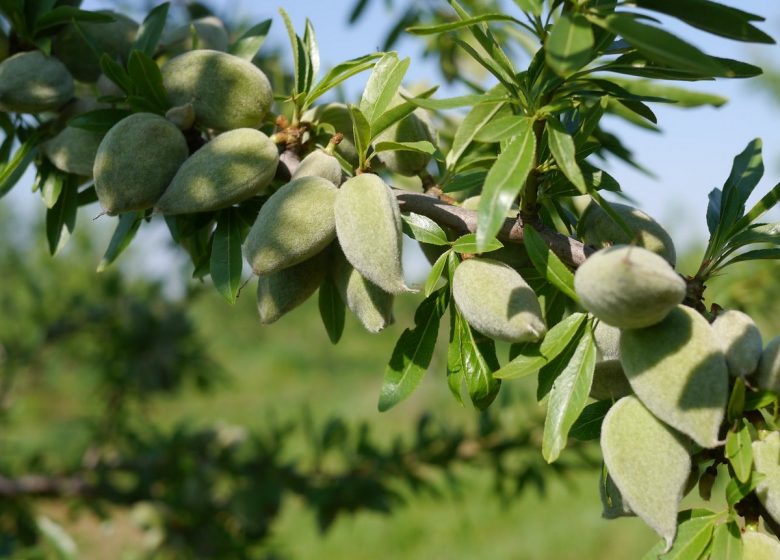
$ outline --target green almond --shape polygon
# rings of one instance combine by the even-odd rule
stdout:
[[[52,139],[42,144],[41,149],[45,156],[53,163],[55,167],[65,172],[87,177],[92,177],[94,164],[98,149],[105,134],[73,127],[66,127]]]
[[[307,176],[316,176],[326,179],[337,186],[341,184],[343,173],[341,166],[337,158],[329,154],[322,150],[315,150],[306,156],[300,163],[292,175],[292,179]]]
[[[334,280],[343,300],[351,311],[369,332],[376,334],[394,322],[393,311],[394,295],[386,292],[360,275],[348,262],[341,251],[338,251],[333,263],[333,274]]]
[[[214,16],[207,16],[193,20],[187,24],[175,28],[165,35],[163,41],[163,48],[167,53],[176,54],[192,50],[193,45],[192,34],[192,27],[197,35],[197,48],[223,52],[227,51],[229,43],[229,36],[224,24],[220,19]]]
[[[780,393],[780,336],[778,336],[768,342],[761,355],[755,377],[755,383],[759,388],[777,393]]]
[[[730,374],[735,377],[744,377],[751,374],[756,370],[761,356],[763,343],[759,329],[750,316],[740,311],[734,310],[728,310],[719,314],[712,324],[713,331],[725,354]]]
[[[306,111],[300,120],[304,123],[312,123],[313,126],[324,124],[333,127],[334,131],[343,135],[343,139],[336,147],[336,152],[350,164],[353,169],[358,165],[359,160],[356,148],[354,142],[354,134],[351,114],[349,109],[345,104],[339,103],[329,103],[331,104],[320,105]]]
[[[776,522],[780,523],[780,432],[772,432],[767,434],[763,434],[762,438],[752,443],[753,459],[756,472],[765,476],[758,484],[755,491],[756,495],[767,511]]]
[[[780,542],[776,539],[766,534],[760,533],[754,530],[746,530],[742,535],[742,558],[745,560],[780,560]]]
[[[4,111],[33,114],[57,109],[71,99],[74,93],[74,81],[68,69],[57,59],[36,50],[18,53],[0,62],[0,110]]]
[[[257,308],[261,324],[271,324],[307,300],[319,287],[326,274],[328,257],[327,251],[323,251],[310,259],[268,275],[259,277],[257,292]]]

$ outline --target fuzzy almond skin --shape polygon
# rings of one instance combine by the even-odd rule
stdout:
[[[620,342],[621,362],[632,389],[647,408],[661,420],[689,437],[704,448],[719,446],[718,432],[724,416],[728,395],[728,372],[725,357],[708,322],[693,309],[679,305],[662,322],[647,328],[622,331]]]
[[[99,54],[106,53],[114,60],[126,62],[129,55],[139,27],[137,22],[120,13],[101,9],[99,13],[110,15],[115,21],[107,23],[85,22],[79,22],[80,31],[72,24],[66,25],[55,37],[52,43],[52,53],[63,62],[77,80],[91,83],[96,81],[101,74],[101,69],[98,55],[94,52],[92,47],[82,35],[81,30],[88,36],[90,41],[97,49]]]
[[[769,535],[752,530],[747,530],[742,535],[742,558],[745,560],[780,560],[780,542]]]
[[[752,443],[753,458],[755,471],[765,476],[758,484],[755,491],[758,498],[772,518],[778,523],[780,519],[780,432],[770,432]]]
[[[755,377],[755,381],[757,386],[762,389],[780,393],[780,336],[778,336],[768,342],[761,355]]]
[[[640,247],[620,245],[597,251],[580,266],[575,274],[575,289],[585,309],[607,324],[623,329],[635,329],[649,326],[659,322],[684,299],[686,292],[686,283],[662,257]]]
[[[599,492],[602,504],[602,517],[606,519],[614,519],[622,517],[633,517],[637,515],[626,504],[612,478],[608,473],[603,473],[606,475],[599,478]]]
[[[481,333],[493,338],[513,342],[537,341],[544,337],[547,331],[536,295],[519,273],[506,264],[491,259],[474,258],[463,261],[455,270],[453,281],[453,296],[457,305],[467,322]]]
[[[218,130],[229,130],[241,128],[259,128],[273,101],[273,94],[270,83],[265,74],[253,64],[236,56],[213,50],[196,50],[184,53],[169,60],[162,68],[163,83],[172,106],[178,106],[192,103],[195,109],[196,121],[201,126]]]
[[[651,413],[637,397],[627,396],[618,401],[609,411],[603,421],[601,435],[601,448],[605,464],[626,505],[665,540],[668,549],[676,536],[678,508],[691,470],[691,460],[685,447],[674,433]]]
[[[725,354],[729,372],[734,377],[744,377],[754,372],[758,365],[761,356],[763,344],[761,335],[757,326],[750,316],[737,310],[729,310],[719,314],[712,324],[713,331]]]
[[[257,292],[257,308],[261,324],[271,324],[304,302],[317,290],[325,276],[327,269],[327,251],[323,251],[310,259],[268,275],[259,277]]]
[[[57,109],[73,97],[74,91],[74,80],[67,68],[57,59],[37,50],[18,53],[0,62],[0,110],[5,111],[32,114]]]
[[[359,160],[356,148],[354,144],[354,134],[352,120],[350,112],[347,106],[341,103],[331,103],[312,108],[306,111],[302,117],[302,122],[308,122],[316,125],[323,124],[330,125],[335,131],[343,135],[343,139],[336,147],[336,152],[350,164],[353,169],[358,166]]]
[[[623,218],[627,225],[635,234],[632,238],[617,224],[610,217],[597,203],[591,202],[584,212],[578,225],[578,229],[583,241],[590,245],[601,248],[617,244],[635,244],[661,256],[674,266],[676,262],[676,252],[673,241],[668,233],[662,226],[646,213],[638,209],[628,205],[616,203],[609,203],[614,211]]]
[[[271,274],[309,259],[327,247],[336,237],[336,228],[333,208],[337,193],[337,189],[331,182],[319,177],[303,177],[291,181],[275,192],[262,207],[245,241],[243,249],[245,257],[255,273],[261,276]]]
[[[633,392],[631,386],[619,361],[615,360],[596,362],[593,378],[589,395],[596,400],[603,400],[607,399],[615,401],[625,396],[631,395]]]
[[[338,191],[334,208],[335,212],[336,227],[339,243],[348,261],[361,275],[387,292],[397,294],[409,291],[404,282],[401,262],[402,236],[400,210],[394,195],[381,178],[372,174],[362,174],[346,180]]]
[[[170,54],[179,54],[183,52],[192,50],[193,44],[190,26],[193,26],[198,37],[198,49],[205,49],[223,52],[227,51],[229,43],[229,36],[224,24],[220,19],[214,16],[208,16],[196,19],[185,25],[180,26],[167,33],[163,41],[165,51]]]
[[[343,173],[339,161],[333,156],[322,150],[315,150],[306,156],[300,163],[296,170],[292,175],[292,179],[307,176],[315,176],[324,178],[338,187],[342,182]]]
[[[179,168],[185,161],[189,153],[186,141],[180,130],[161,116],[149,113],[136,113],[121,120],[108,131],[98,148],[93,169],[96,193],[101,204],[109,215],[152,207],[167,188]]]
[[[351,311],[368,331],[372,333],[378,333],[394,322],[393,311],[394,295],[384,291],[361,276],[359,272],[352,267],[340,251],[338,251],[333,264],[333,278],[343,300]]]
[[[433,135],[428,125],[420,115],[413,113],[384,131],[376,138],[376,142],[390,141],[397,142],[433,141]],[[424,170],[431,159],[431,155],[420,152],[408,151],[386,151],[380,153],[379,157],[386,167],[396,173],[406,176],[415,176]]]
[[[229,131],[221,134],[200,148],[185,161],[173,178],[168,188],[156,203],[156,211],[166,214],[183,214],[221,209],[265,192],[274,177],[278,163],[278,151],[276,145],[263,133],[254,129],[245,128]]]
[[[91,177],[93,172],[94,163],[98,149],[104,135],[98,132],[72,127],[66,127],[53,138],[42,145],[41,150],[54,165],[62,171],[82,176]]]

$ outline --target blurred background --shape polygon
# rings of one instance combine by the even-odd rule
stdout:
[[[639,559],[657,537],[637,519],[602,520],[598,489],[600,458],[594,442],[574,442],[560,461],[548,467],[539,452],[545,409],[536,403],[534,381],[506,383],[489,414],[458,405],[446,389],[443,371],[446,358],[440,351],[420,389],[393,410],[379,414],[375,408],[384,367],[397,337],[410,323],[417,299],[398,298],[395,325],[380,335],[368,335],[351,317],[339,346],[331,347],[313,298],[271,328],[258,324],[251,283],[232,308],[211,287],[191,279],[192,267],[185,255],[169,246],[165,227],[144,226],[128,252],[109,271],[94,273],[113,227],[102,219],[88,223],[89,208],[81,212],[79,229],[64,251],[52,259],[46,250],[43,203],[29,192],[32,176],[0,203],[0,558],[358,558]],[[670,20],[664,24],[706,51],[764,66],[767,75],[758,79],[696,83],[690,87],[729,98],[723,107],[686,110],[654,105],[661,131],[641,128],[614,117],[606,123],[652,175],[614,160],[606,166],[630,198],[665,225],[676,241],[683,271],[691,273],[705,244],[707,192],[723,184],[734,158],[754,136],[763,138],[766,175],[756,190],[756,199],[780,180],[780,72],[778,46],[757,46],[712,39]],[[324,68],[359,55],[389,47],[412,59],[407,85],[441,84],[437,98],[463,93],[465,86],[452,78],[459,70],[436,56],[429,43],[396,32],[445,4],[402,0],[295,0],[282,3],[298,30],[309,17],[317,33]],[[754,315],[766,340],[780,333],[780,323],[773,305],[780,293],[777,263],[739,264],[709,287],[708,299]],[[234,29],[275,18],[263,51],[289,69],[288,40],[274,3],[222,1],[205,5]],[[724,2],[767,17],[762,30],[780,37],[780,5],[757,0]],[[84,1],[83,8],[126,11],[139,21],[157,3]],[[411,244],[406,257],[412,281],[424,279],[426,263]],[[361,74],[346,83],[340,96],[356,102],[367,77]],[[173,2],[172,21],[187,19],[185,4]],[[512,2],[486,2],[511,11]]]

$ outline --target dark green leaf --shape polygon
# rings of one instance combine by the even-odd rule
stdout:
[[[450,180],[443,185],[443,190],[445,193],[449,193],[472,189],[481,186],[484,182],[486,176],[486,172],[477,170],[478,171],[463,172],[453,176]]]
[[[68,126],[92,131],[101,133],[105,133],[118,122],[133,113],[125,109],[109,108],[105,109],[99,109],[80,114],[72,118],[68,122]]]
[[[579,191],[582,194],[587,194],[587,188],[582,173],[576,160],[576,151],[573,139],[556,117],[551,117],[546,122],[548,137],[548,144],[551,152],[560,170]]]
[[[759,200],[751,209],[748,213],[734,223],[729,232],[728,237],[742,231],[767,211],[774,207],[778,200],[780,200],[780,182],[771,189],[772,190]]]
[[[34,158],[37,152],[37,145],[41,137],[41,133],[37,131],[22,143],[14,154],[6,164],[0,166],[0,198],[9,192],[21,178],[27,168]]]
[[[721,198],[721,205],[718,220],[722,224],[718,229],[718,241],[724,241],[722,236],[729,232],[731,225],[744,215],[746,201],[764,174],[764,169],[762,155],[762,143],[760,139],[754,139],[740,154],[735,157],[730,174],[723,186]]]
[[[509,73],[499,64],[493,58],[484,55],[466,42],[456,38],[452,40],[478,63],[494,76],[497,80],[511,91],[513,89],[514,81],[513,75]]]
[[[293,93],[294,97],[308,92],[311,78],[311,61],[306,48],[301,39],[295,32],[292,22],[287,13],[284,9],[280,7],[279,12],[283,19],[288,35],[290,41],[294,65],[294,89]]]
[[[332,344],[337,344],[342,336],[345,323],[345,305],[332,278],[328,274],[320,286],[318,298],[319,309],[322,320],[330,340]]]
[[[498,112],[506,106],[506,101],[492,101],[475,105],[466,116],[457,129],[454,137],[450,151],[447,155],[446,160],[447,168],[453,171],[466,150],[471,144],[480,130],[491,121]],[[505,92],[502,88],[495,88],[488,93],[494,93],[498,91]]]
[[[743,560],[742,549],[741,532],[738,524],[734,521],[728,521],[716,527],[713,534],[712,551],[708,560]]]
[[[656,97],[663,98],[675,101],[675,106],[688,108],[704,106],[721,107],[729,100],[725,97],[710,93],[690,90],[648,80],[633,80],[614,78],[613,81],[633,94],[640,96]]]
[[[67,180],[67,177],[52,166],[49,170],[45,172],[45,176],[41,178],[40,185],[40,190],[42,198],[47,209],[52,209],[60,197],[63,187]],[[44,173],[40,168],[38,173]]]
[[[632,0],[632,3],[641,8],[660,12],[677,18],[692,26],[719,36],[741,41],[773,44],[774,40],[769,36],[749,23],[755,16],[741,10],[706,0],[677,0],[670,2],[663,0]]]
[[[416,106],[431,110],[444,110],[467,106],[472,106],[481,103],[485,103],[491,101],[499,101],[508,100],[504,91],[493,91],[484,93],[465,95],[451,98],[441,99],[436,99],[404,98],[411,102]]]
[[[733,264],[738,262],[742,262],[754,260],[775,260],[780,259],[780,248],[770,248],[766,249],[757,249],[740,254],[726,262],[723,266]]]
[[[477,134],[474,139],[479,142],[494,143],[505,141],[519,135],[523,134],[530,124],[531,118],[517,115],[505,115],[497,118],[482,128]]]
[[[493,341],[478,333],[474,332],[462,316],[456,310],[456,320],[460,330],[459,340],[460,344],[460,359],[463,369],[463,375],[472,404],[478,409],[484,410],[492,403],[498,392],[501,382],[493,376],[492,372],[498,369],[498,365],[495,355],[495,350]]]
[[[575,302],[579,301],[574,289],[574,275],[566,266],[549,248],[543,239],[533,227],[526,224],[524,228],[524,244],[533,263],[538,272],[549,282]]]
[[[350,77],[373,67],[375,60],[382,55],[379,53],[371,53],[339,64],[331,69],[311,90],[307,96],[305,105],[308,106],[325,93],[338,85]]]
[[[402,217],[411,230],[414,239],[422,243],[437,245],[449,245],[446,233],[438,224],[428,217],[413,213],[407,215],[403,215]]]
[[[374,147],[376,153],[387,151],[408,151],[432,155],[436,153],[437,149],[431,142],[427,141],[399,142],[391,141],[377,142]]]
[[[424,296],[427,297],[431,295],[436,288],[436,286],[449,259],[450,250],[443,253],[434,263],[424,285]]]
[[[737,423],[734,429],[728,432],[725,447],[725,454],[731,464],[737,478],[741,483],[745,483],[749,480],[752,468],[753,461],[751,436],[746,423],[740,419]]]
[[[133,82],[126,70],[118,63],[111,58],[107,53],[103,53],[100,58],[100,64],[102,72],[113,82],[126,93],[131,93],[133,90]]]
[[[78,191],[77,184],[69,177],[63,186],[61,195],[53,207],[47,211],[46,218],[46,232],[50,252],[53,256],[67,243],[75,228],[76,219],[78,204]]]
[[[745,409],[746,389],[745,383],[741,378],[737,378],[732,389],[727,406],[727,420],[730,423],[743,415]]]
[[[476,238],[476,234],[470,233],[462,236],[452,243],[453,250],[459,253],[473,254],[490,252],[499,249],[504,246],[501,242],[494,238],[488,241],[482,249],[478,248]]]
[[[570,429],[585,407],[591,386],[596,360],[597,352],[592,332],[587,328],[585,334],[581,337],[571,358],[568,363],[555,380],[550,391],[544,428],[542,447],[542,455],[548,463],[556,461],[565,447]]]
[[[772,223],[768,224],[762,223],[750,225],[747,229],[736,235],[729,240],[728,245],[731,248],[738,248],[747,245],[757,243],[763,243],[775,245],[780,244],[780,223]]]
[[[107,249],[97,268],[98,273],[105,271],[130,244],[141,224],[143,219],[144,212],[132,212],[123,214],[118,217],[118,222]]]
[[[564,13],[553,26],[545,43],[545,54],[548,65],[558,74],[565,77],[570,75],[584,66],[591,60],[594,43],[593,33],[587,19],[580,15]]]
[[[531,119],[526,119],[524,127],[503,148],[486,177],[478,207],[477,252],[483,252],[503,225],[507,213],[522,189],[528,176],[534,165],[536,152],[536,140]]]
[[[464,27],[470,27],[481,22],[496,21],[506,21],[520,23],[515,18],[503,14],[493,13],[480,14],[480,15],[446,23],[427,26],[413,26],[406,29],[408,33],[420,35],[438,34],[449,31],[460,29]]]
[[[35,23],[36,34],[44,30],[57,26],[69,23],[72,20],[96,23],[109,23],[115,21],[114,17],[108,14],[83,10],[77,8],[72,6],[62,5],[54,8],[41,16]]]
[[[381,411],[388,410],[410,395],[419,384],[430,363],[436,342],[440,320],[448,306],[449,288],[445,287],[428,296],[420,305],[415,313],[413,329],[406,329],[398,340],[386,370],[377,408]]]
[[[233,211],[228,209],[220,212],[213,238],[209,268],[211,277],[218,292],[231,304],[235,303],[237,293],[241,283],[241,276],[243,261],[241,246],[243,239],[240,219],[235,215]]]
[[[250,61],[254,59],[264,42],[272,24],[272,19],[267,19],[251,27],[229,47],[229,53],[240,58]]]
[[[166,22],[169,9],[169,2],[165,2],[152,9],[144,20],[138,31],[132,48],[141,52],[149,57],[153,57],[155,53]]]
[[[459,404],[464,405],[461,390],[464,380],[464,370],[463,357],[461,352],[462,340],[462,332],[460,322],[462,319],[454,305],[450,310],[450,324],[449,339],[447,355],[447,383],[451,393]]]
[[[570,429],[569,436],[582,441],[592,441],[600,438],[602,422],[613,403],[611,400],[601,400],[587,405]]]
[[[763,390],[757,390],[755,391],[750,391],[746,394],[745,401],[744,410],[749,411],[762,409],[776,402],[778,397],[774,392]]]
[[[155,62],[147,55],[137,50],[131,52],[128,62],[128,72],[133,84],[134,93],[146,100],[157,113],[162,114],[170,107],[166,92],[163,85],[162,76],[159,68]]]
[[[764,477],[764,475],[753,471],[748,481],[744,484],[735,478],[730,479],[726,488],[726,499],[729,506],[732,510],[735,505],[753,491]]]
[[[379,115],[375,115],[374,121],[371,124],[371,140],[375,139],[379,134],[397,122],[398,122],[416,110],[416,105],[410,101],[406,101],[385,111]],[[417,99],[425,98],[431,95],[437,90],[438,85],[425,91],[419,95]]]
[[[359,107],[369,123],[373,125],[375,120],[389,107],[401,84],[404,76],[410,64],[410,58],[400,60],[395,52],[387,53],[375,64],[362,95]]]

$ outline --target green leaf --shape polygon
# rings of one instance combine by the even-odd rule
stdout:
[[[710,93],[691,90],[648,80],[632,80],[615,78],[611,80],[633,94],[640,96],[658,97],[675,101],[675,107],[681,107],[688,108],[704,106],[720,107],[727,103],[728,99],[722,96]]]
[[[546,122],[546,126],[548,134],[548,145],[553,156],[561,171],[577,188],[581,194],[587,194],[587,188],[582,173],[576,160],[576,151],[573,139],[556,117],[551,117]]]
[[[762,143],[760,139],[753,139],[741,153],[734,158],[730,174],[723,186],[720,198],[720,206],[716,215],[719,225],[716,229],[716,239],[719,244],[725,241],[726,234],[734,231],[729,228],[744,214],[746,201],[762,177],[764,172],[762,153]]]
[[[433,155],[437,152],[436,148],[431,142],[427,141],[397,142],[393,141],[383,141],[375,144],[374,149],[376,153],[387,151],[408,151]]]
[[[443,192],[449,193],[478,188],[483,184],[486,176],[486,171],[477,170],[475,171],[465,172],[454,175],[443,185]]]
[[[41,137],[41,133],[36,131],[22,143],[14,154],[6,164],[0,166],[0,198],[9,192],[21,178],[27,168],[34,158],[37,152],[37,145]]]
[[[43,516],[38,516],[35,521],[37,529],[45,542],[56,552],[56,556],[58,560],[78,560],[80,556],[77,545],[71,536],[65,531],[63,527],[48,518]]]
[[[722,266],[728,265],[740,262],[755,260],[775,260],[780,259],[780,248],[769,248],[767,249],[758,249],[742,253],[731,259]]]
[[[400,60],[395,52],[385,54],[375,65],[364,90],[360,102],[359,107],[368,121],[372,125],[378,116],[382,114],[389,107],[401,84],[404,76],[410,64],[410,58]]]
[[[122,119],[132,114],[132,112],[125,109],[110,108],[99,109],[80,114],[72,118],[68,122],[68,126],[92,131],[102,133],[106,132]]]
[[[573,313],[551,328],[540,343],[528,342],[513,346],[515,357],[507,364],[494,374],[494,378],[511,379],[523,377],[535,373],[558,357],[573,341],[577,335],[585,321],[586,315],[582,313]]]
[[[601,400],[587,405],[572,426],[569,432],[569,436],[581,441],[590,441],[599,439],[601,432],[601,428],[604,418],[614,402],[610,400]]]
[[[531,119],[525,119],[525,126],[506,145],[487,174],[480,199],[478,211],[478,225],[476,234],[477,244],[477,252],[482,252],[500,230],[507,213],[522,189],[535,162],[536,140]]]
[[[749,391],[745,398],[744,410],[749,411],[762,409],[776,402],[778,397],[774,392],[763,390]]]
[[[466,42],[456,38],[452,40],[472,58],[490,73],[503,85],[510,91],[514,89],[514,77],[495,60],[489,56],[485,56],[479,51]]]
[[[742,549],[741,532],[738,524],[734,521],[728,521],[716,527],[714,531],[712,542],[712,551],[708,560],[742,560]]]
[[[769,36],[749,23],[755,16],[741,10],[706,0],[676,0],[672,3],[665,0],[632,0],[631,2],[638,7],[663,13],[677,18],[692,26],[716,35],[739,41],[774,44],[774,40]]]
[[[460,237],[452,243],[453,250],[459,253],[476,254],[494,251],[504,246],[501,242],[494,238],[488,241],[483,248],[478,248],[477,243],[476,234],[470,233]]]
[[[386,370],[378,404],[379,412],[388,410],[409,396],[419,384],[430,363],[436,342],[440,320],[448,306],[449,290],[447,286],[428,296],[420,305],[415,313],[413,329],[406,329],[397,341]]]
[[[338,343],[342,335],[345,324],[345,305],[331,276],[327,275],[320,286],[319,290],[318,301],[319,309],[322,321],[331,342],[334,345]]]
[[[155,112],[163,115],[170,106],[163,84],[162,77],[160,70],[156,63],[147,55],[140,51],[136,50],[131,52],[128,62],[128,72],[133,84],[133,92],[148,102]]]
[[[369,122],[357,106],[353,105],[348,105],[353,123],[353,129],[354,143],[359,156],[360,165],[361,169],[364,165],[367,151],[370,143],[371,133],[371,128]]]
[[[590,62],[594,45],[594,40],[591,27],[586,18],[578,14],[563,13],[553,26],[545,43],[545,54],[547,64],[559,75],[566,77],[572,74]]]
[[[543,8],[543,0],[514,0],[514,2],[522,11],[530,13],[537,16],[541,15]]]
[[[474,105],[491,101],[505,101],[509,99],[503,91],[494,91],[492,92],[478,93],[443,99],[435,99],[405,98],[416,106],[431,110],[445,110]]]
[[[464,405],[463,399],[461,395],[461,390],[464,380],[464,370],[463,357],[461,352],[462,338],[462,333],[460,323],[462,319],[454,305],[450,311],[450,323],[449,338],[447,356],[447,382],[449,390],[459,404]]]
[[[39,168],[39,173],[43,174],[39,183],[41,195],[47,209],[53,208],[60,196],[64,185],[67,179],[65,175],[53,167],[45,171]]]
[[[144,215],[143,211],[120,214],[118,218],[118,223],[107,248],[97,268],[98,273],[105,271],[130,244],[141,224]]]
[[[745,408],[746,387],[744,381],[740,378],[736,378],[727,406],[727,419],[730,423],[743,415]]]
[[[486,13],[468,18],[436,25],[424,26],[413,26],[406,29],[408,33],[419,35],[423,35],[438,34],[459,29],[466,27],[470,27],[482,22],[495,21],[504,21],[520,23],[517,19],[503,14],[495,13]]]
[[[63,186],[61,195],[53,207],[46,212],[46,232],[50,253],[53,255],[57,254],[65,245],[74,231],[75,227],[78,204],[78,190],[77,185],[71,177],[67,178]]]
[[[496,114],[506,106],[506,101],[492,101],[475,105],[466,116],[457,129],[455,133],[450,151],[447,155],[446,160],[447,170],[454,170],[457,164],[480,130],[491,121]],[[506,90],[494,88],[488,93],[494,93],[498,91],[505,93]]]
[[[730,479],[726,488],[726,500],[729,508],[733,509],[735,505],[743,499],[755,489],[764,477],[764,475],[753,471],[748,481],[744,484],[735,478]]]
[[[149,57],[153,57],[155,53],[166,22],[169,9],[169,2],[164,2],[151,10],[139,28],[132,48],[141,52]]]
[[[272,19],[267,19],[253,26],[244,33],[230,46],[228,52],[233,55],[248,61],[253,60],[264,43],[272,24]]]
[[[425,298],[431,295],[435,289],[439,279],[449,259],[450,250],[443,253],[434,263],[425,283],[424,292]]]
[[[312,84],[320,69],[320,59],[319,48],[315,33],[314,28],[309,18],[306,18],[303,42],[306,48],[310,66],[310,74],[308,77],[306,91],[310,91]]]
[[[728,247],[733,248],[738,248],[747,245],[757,243],[765,243],[775,245],[780,245],[780,223],[761,223],[749,225],[745,230],[731,238],[728,242]]]
[[[237,293],[241,283],[241,274],[243,266],[243,260],[241,248],[242,238],[241,220],[231,209],[220,212],[217,221],[217,225],[214,233],[210,259],[209,270],[216,289],[229,303],[235,304]]]
[[[514,115],[505,115],[497,118],[482,128],[475,137],[475,140],[479,142],[494,143],[505,141],[523,133],[529,125],[529,117]]]
[[[406,215],[402,215],[403,220],[409,227],[415,239],[420,242],[434,245],[443,246],[449,244],[446,233],[438,224],[428,217],[413,213]]]
[[[371,124],[371,140],[375,139],[382,132],[394,124],[398,122],[416,110],[416,105],[410,101],[406,101],[389,109],[377,116]],[[431,95],[437,90],[438,85],[421,93],[416,99],[426,98]]]
[[[566,266],[549,248],[543,239],[533,227],[527,224],[524,227],[524,236],[523,243],[536,270],[550,283],[575,302],[580,302],[574,290],[574,275]]]
[[[747,424],[741,418],[737,423],[734,429],[728,432],[725,447],[725,454],[731,465],[738,480],[743,483],[748,482],[751,473],[753,461],[752,448],[752,441]]]
[[[113,82],[126,93],[130,94],[133,90],[133,82],[126,70],[118,63],[112,59],[108,53],[103,53],[100,58],[100,64],[102,72]]]
[[[381,57],[381,53],[373,53],[349,60],[334,67],[311,89],[306,98],[305,106],[308,107],[318,98],[350,77],[373,67],[376,59]]]
[[[293,56],[294,68],[294,84],[293,97],[307,93],[309,89],[311,78],[311,61],[307,50],[302,40],[295,32],[292,22],[287,13],[284,9],[280,7],[279,12],[283,19],[288,35]]]
[[[698,560],[706,549],[711,539],[717,517],[717,515],[709,512],[711,514],[698,517],[694,517],[682,523],[678,526],[677,534],[671,549],[666,553],[660,556],[658,560]]]
[[[97,12],[82,10],[72,6],[63,5],[55,7],[37,19],[35,24],[36,36],[42,31],[50,28],[69,23],[72,20],[96,23],[110,23],[116,20],[114,17],[107,14]]]
[[[778,183],[763,197],[741,218],[732,226],[727,237],[740,232],[766,212],[775,206],[780,198],[780,183]]]
[[[557,460],[562,450],[566,447],[569,431],[585,407],[591,386],[596,360],[597,351],[591,330],[587,328],[585,333],[579,341],[571,359],[554,382],[550,391],[544,428],[542,446],[542,454],[547,462],[551,463]]]
[[[478,410],[484,410],[493,402],[499,390],[501,381],[495,378],[491,373],[499,367],[495,355],[495,349],[493,341],[480,334],[476,334],[458,311],[454,310],[459,331],[460,353],[460,362],[462,366],[463,376],[472,403]]]
[[[587,16],[590,21],[612,33],[619,35],[649,59],[700,76],[723,76],[727,71],[718,61],[702,52],[697,48],[672,34],[662,29],[637,22],[636,14],[617,13],[604,18],[593,16]]]

